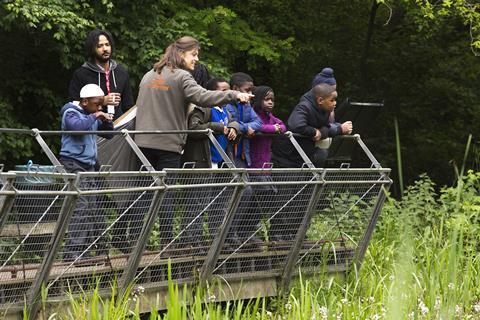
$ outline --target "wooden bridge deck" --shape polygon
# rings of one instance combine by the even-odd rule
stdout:
[[[219,256],[219,261],[229,258],[228,273],[222,267],[218,271],[222,278],[216,278],[215,273],[212,279],[212,289],[217,301],[225,301],[235,299],[254,299],[259,296],[263,297],[274,296],[278,294],[278,282],[281,275],[275,270],[274,266],[279,257],[287,256],[289,252],[283,244],[272,244],[265,250],[257,251],[239,252],[235,255],[223,254]],[[147,272],[142,275],[142,285],[145,289],[140,305],[142,312],[149,312],[153,306],[159,310],[167,308],[165,303],[168,293],[168,255],[172,253],[167,251],[158,258],[159,251],[145,251],[140,262],[139,268],[147,267],[156,272]],[[128,255],[123,254],[110,257],[95,258],[83,260],[79,263],[69,268],[70,263],[57,261],[52,267],[49,276],[50,281],[60,275],[64,279],[74,279],[78,277],[107,274],[114,272],[122,273],[127,263]],[[337,248],[335,252],[318,247],[311,249],[306,244],[300,253],[307,254],[307,260],[312,262],[308,265],[302,266],[302,276],[320,272],[335,273],[345,272],[353,258],[355,248]],[[4,290],[11,286],[17,287],[22,284],[31,285],[41,264],[26,264],[6,267],[0,274],[0,289]],[[1,305],[0,314],[5,313],[5,319],[22,319],[22,309],[21,304],[14,304],[7,301],[0,301]],[[58,290],[64,290],[63,295],[53,295],[46,300],[50,310],[54,310],[60,306],[67,304],[65,294],[68,290],[68,281],[63,281]],[[196,262],[201,266],[206,256],[193,255],[177,257],[174,255],[169,258],[172,270],[182,265],[186,262]],[[173,281],[178,284],[187,283],[195,284],[196,279],[192,278]],[[100,291],[102,295],[108,296],[112,293],[107,287]],[[323,269],[319,261],[324,261]],[[184,290],[182,285],[179,290]],[[238,269],[232,270],[232,266]]]

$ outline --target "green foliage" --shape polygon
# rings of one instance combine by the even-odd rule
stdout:
[[[5,163],[9,160],[24,162],[21,160],[27,158],[32,156],[32,139],[19,139],[18,135],[10,134],[0,134],[0,162]],[[0,127],[9,128],[27,128],[20,123],[15,119],[13,110],[13,106],[5,102],[0,99],[0,110],[2,110],[3,115],[0,119]]]
[[[0,11],[1,70],[0,79],[2,86],[0,90],[2,113],[0,123],[1,127],[36,127],[42,129],[58,129],[60,121],[58,111],[68,98],[67,88],[72,72],[84,61],[83,44],[87,33],[94,28],[105,28],[111,31],[116,41],[115,59],[125,64],[130,72],[133,88],[137,88],[140,78],[159,59],[167,45],[183,35],[191,35],[199,39],[202,45],[202,59],[215,74],[228,75],[233,69],[236,57],[249,56],[253,64],[258,57],[270,63],[278,63],[282,55],[290,52],[292,39],[275,37],[266,32],[258,32],[232,10],[222,5],[199,9],[188,2],[172,1],[145,1],[141,3],[126,1],[81,1],[9,0],[2,3]],[[0,146],[1,158],[10,166],[18,161],[22,162],[33,153],[31,144],[24,139],[7,138],[7,143]],[[18,154],[12,155],[10,150],[16,150]]]
[[[466,0],[445,0],[433,2],[429,0],[415,0],[414,3],[419,9],[416,21],[420,30],[427,28],[431,23],[439,25],[451,18],[456,17],[460,18],[464,25],[468,26],[470,30],[471,42],[471,46],[476,56],[480,47],[480,11],[479,13],[480,4],[471,2]],[[408,3],[412,1],[407,1],[403,0]]]
[[[209,0],[201,1],[149,0],[140,2],[120,0],[30,0],[5,0],[0,6],[0,83],[1,108],[0,125],[6,126],[55,129],[59,127],[58,109],[68,100],[67,88],[73,71],[84,61],[83,42],[88,32],[95,27],[109,29],[116,40],[115,59],[127,66],[135,92],[142,76],[159,59],[167,45],[182,35],[192,35],[202,41],[201,59],[214,74],[226,76],[235,71],[245,71],[253,75],[256,84],[267,84],[275,89],[276,97],[275,113],[285,121],[299,98],[309,88],[313,75],[326,66],[334,67],[339,87],[340,101],[347,97],[357,101],[386,101],[385,110],[372,123],[371,132],[365,132],[367,142],[384,166],[395,167],[395,138],[392,122],[397,117],[402,144],[401,148],[405,184],[410,184],[420,172],[428,172],[432,179],[441,185],[454,183],[455,177],[450,164],[460,159],[466,133],[472,133],[475,142],[479,135],[480,107],[478,100],[480,67],[474,54],[479,46],[479,4],[463,0],[403,0],[305,1],[259,0],[244,2]],[[7,147],[1,146],[0,159],[11,166],[17,161],[23,162],[32,154],[39,157],[40,152],[22,138],[22,142],[9,140]],[[12,155],[9,150],[15,150],[18,154]]]

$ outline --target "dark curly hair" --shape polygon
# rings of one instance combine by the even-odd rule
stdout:
[[[84,48],[86,56],[86,58],[92,62],[96,61],[95,60],[96,49],[99,39],[101,35],[105,36],[109,42],[111,47],[111,56],[113,56],[114,50],[114,41],[111,34],[108,31],[97,29],[90,31],[85,41]]]

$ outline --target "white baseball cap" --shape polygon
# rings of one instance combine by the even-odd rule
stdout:
[[[87,84],[81,89],[80,94],[80,98],[100,97],[106,96],[105,95],[103,91],[98,85],[94,84]]]

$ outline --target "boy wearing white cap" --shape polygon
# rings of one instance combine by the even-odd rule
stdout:
[[[80,101],[69,102],[63,106],[60,112],[62,118],[61,129],[65,131],[84,131],[113,130],[112,115],[103,112],[102,109],[104,95],[103,91],[98,85],[92,84],[87,84],[80,90]],[[94,171],[94,167],[97,161],[97,147],[95,135],[62,135],[60,157],[60,161],[63,165],[64,160],[75,161],[81,166],[86,169],[81,171]],[[70,171],[67,165],[65,170]]]
[[[102,111],[104,92],[97,84],[87,84],[80,90],[80,101],[69,102],[63,106],[60,112],[62,119],[60,128],[64,131],[88,131],[113,130],[112,115]],[[83,196],[78,199],[75,211],[70,221],[64,252],[64,260],[69,261],[77,260],[81,254],[99,233],[95,228],[101,225],[104,220],[103,214],[96,212],[96,196]],[[97,143],[95,134],[73,135],[63,134],[61,140],[61,148],[59,160],[67,172],[73,173],[89,171],[95,171],[97,160]],[[86,188],[95,188],[95,182],[84,179],[82,182]],[[92,213],[97,215],[92,217]],[[92,184],[87,186],[84,184]]]

